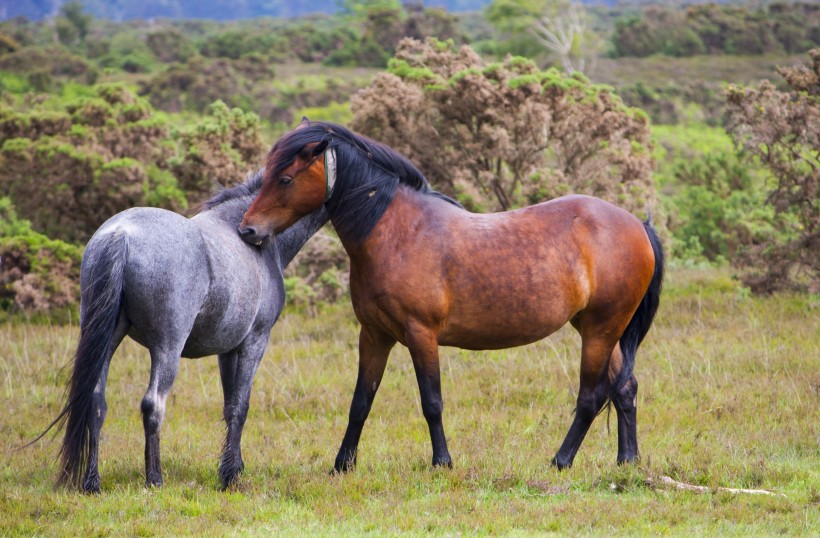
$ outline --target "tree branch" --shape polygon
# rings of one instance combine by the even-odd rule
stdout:
[[[666,487],[686,491],[691,491],[699,493],[707,493],[719,491],[735,494],[748,494],[778,496],[787,497],[783,494],[778,494],[768,490],[760,489],[729,488],[723,487],[710,488],[705,486],[698,486],[677,481],[667,476],[661,476],[657,479],[651,477],[646,480],[646,484],[651,487]]]

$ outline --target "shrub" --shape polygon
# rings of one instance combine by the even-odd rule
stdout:
[[[65,79],[75,80],[86,83],[93,83],[99,75],[98,70],[91,64],[81,57],[74,54],[65,48],[57,46],[47,47],[24,47],[14,52],[0,56],[0,70],[27,75],[35,68],[40,72],[47,73],[54,77]]]
[[[79,292],[79,270],[81,258],[81,249],[73,245],[49,238],[32,230],[28,221],[18,219],[13,206],[8,198],[0,198],[0,310],[7,311],[16,308],[32,312],[44,312],[58,308],[77,304]]]
[[[705,53],[746,55],[804,51],[820,43],[820,6],[803,2],[789,3],[774,3],[765,8],[752,9],[742,6],[710,3],[693,5],[683,10],[673,7],[650,6],[639,15],[617,20],[612,37],[613,52],[615,56],[646,56],[658,53],[673,56],[688,56]]]
[[[209,116],[195,126],[182,130],[179,135],[182,152],[171,161],[171,170],[189,197],[202,198],[212,191],[215,184],[230,185],[239,181],[258,166],[266,149],[261,140],[259,117],[252,113],[247,113],[237,108],[231,109],[220,100],[209,106]]]
[[[534,203],[572,192],[592,194],[604,198],[637,213],[657,204],[651,181],[652,160],[649,148],[649,124],[644,113],[625,106],[609,88],[593,85],[581,73],[569,77],[554,69],[541,71],[529,60],[510,56],[502,63],[486,64],[472,49],[434,40],[403,40],[387,71],[352,99],[353,128],[389,145],[413,160],[439,190],[454,196],[473,209],[490,210],[505,209]]]
[[[289,301],[312,306],[319,302],[334,302],[344,296],[349,291],[349,265],[347,255],[335,232],[324,229],[315,235],[296,256],[285,271],[285,282]]]
[[[180,210],[210,194],[215,176],[222,185],[232,183],[244,177],[247,170],[257,167],[264,149],[259,136],[259,117],[219,103],[210,108],[209,115],[188,128],[176,129],[155,114],[149,104],[122,85],[107,84],[94,87],[94,96],[74,98],[57,110],[29,109],[22,111],[0,104],[0,195],[11,198],[20,216],[30,221],[33,228],[52,237],[72,241],[85,241],[110,215],[136,205],[152,205]]]
[[[273,93],[270,83],[274,77],[273,71],[268,63],[258,56],[250,55],[237,60],[220,58],[211,60],[200,57],[192,57],[186,64],[173,64],[147,81],[141,83],[139,94],[148,98],[155,107],[171,112],[188,111],[204,112],[210,104],[217,100],[222,100],[231,107],[240,107],[246,110],[253,110],[260,114],[265,114],[271,109]]]
[[[196,54],[196,50],[192,42],[183,35],[178,29],[171,27],[166,27],[148,34],[146,41],[148,47],[156,59],[164,63],[187,61],[190,57]]]
[[[809,52],[811,65],[778,69],[788,84],[788,91],[779,91],[767,80],[755,88],[731,87],[727,90],[727,129],[749,160],[758,160],[771,174],[775,182],[766,200],[777,215],[776,223],[779,233],[752,244],[738,260],[738,266],[747,270],[742,280],[755,292],[766,293],[787,289],[807,289],[816,293],[820,290],[820,166],[820,48]]]

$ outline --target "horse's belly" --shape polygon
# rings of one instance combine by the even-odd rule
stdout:
[[[217,355],[226,351],[220,346],[215,346],[196,341],[192,341],[189,339],[186,343],[181,354],[182,357],[194,359],[208,356]]]
[[[253,328],[259,313],[254,307],[259,305],[250,305],[247,310],[239,309],[231,309],[226,312],[209,312],[210,315],[199,315],[186,341],[183,349],[182,356],[188,358],[196,358],[223,353],[234,350],[244,342]]]
[[[554,319],[544,316],[531,316],[524,320],[520,315],[497,316],[487,311],[488,315],[476,316],[470,318],[450,319],[444,329],[439,335],[438,342],[442,345],[476,350],[509,348],[536,342],[557,331],[568,321],[568,317],[564,316]]]
[[[180,356],[186,358],[200,358],[208,356],[215,355],[229,351],[237,347],[242,341],[247,331],[247,326],[241,331],[235,331],[235,334],[224,334],[216,335],[211,331],[206,332],[193,330],[186,340]],[[140,330],[132,325],[127,334],[132,339],[147,349],[151,349],[157,343],[152,340],[147,339]]]

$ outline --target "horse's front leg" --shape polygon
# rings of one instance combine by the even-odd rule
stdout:
[[[408,327],[406,338],[413,362],[419,388],[422,410],[429,427],[433,452],[432,465],[452,467],[452,461],[448,450],[442,421],[443,403],[441,389],[439,360],[437,336],[434,331],[420,325]]]
[[[249,402],[253,379],[268,343],[269,333],[263,333],[250,338],[239,348],[231,352],[219,355],[218,359],[224,399],[223,415],[227,426],[226,437],[218,472],[223,490],[235,484],[239,474],[245,469],[241,453],[241,438],[249,407]]]
[[[360,329],[359,344],[359,366],[357,382],[350,409],[348,426],[335,461],[333,473],[350,471],[355,464],[357,457],[357,448],[363,427],[369,413],[384,372],[388,355],[395,344],[396,340],[378,329],[364,326]]]

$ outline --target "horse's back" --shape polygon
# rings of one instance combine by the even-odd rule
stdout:
[[[127,244],[127,255],[126,278],[128,282],[129,293],[139,290],[154,279],[168,280],[171,275],[174,281],[201,275],[196,262],[201,258],[204,246],[201,236],[185,217],[170,211],[158,208],[138,207],[121,212],[108,219],[93,235],[87,246],[84,261],[91,260],[98,248],[110,241],[113,236],[125,236]]]
[[[508,212],[475,216],[480,220],[486,217],[491,221],[496,252],[495,257],[507,259],[506,267],[512,278],[524,281],[535,301],[546,301],[550,306],[545,307],[569,312],[623,300],[638,303],[651,279],[654,263],[652,247],[642,222],[629,212],[602,199],[584,195],[569,195],[532,206]]]

